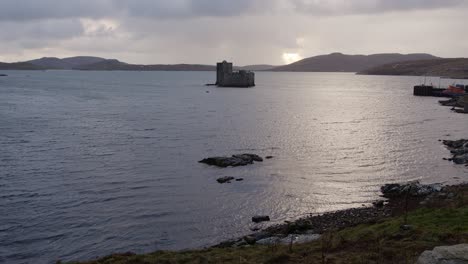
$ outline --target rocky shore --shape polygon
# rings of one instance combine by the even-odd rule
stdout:
[[[132,253],[114,254],[83,263],[94,264],[125,263],[129,264],[152,263],[225,263],[229,264],[240,263],[293,263],[297,264],[314,263],[336,263],[340,264],[359,263],[439,263],[441,256],[448,261],[463,261],[450,263],[467,263],[468,223],[468,184],[444,186],[438,184],[426,185],[415,182],[401,184],[388,184],[381,187],[382,197],[388,199],[381,203],[377,203],[372,207],[357,208],[306,217],[295,221],[273,226],[239,239],[225,242],[205,249],[178,251],[157,251],[152,253],[139,255]]]
[[[319,240],[321,234],[363,224],[374,223],[386,218],[401,215],[403,211],[413,209],[434,202],[440,198],[447,199],[453,199],[457,190],[455,186],[443,186],[440,184],[433,184],[425,185],[416,181],[403,184],[387,184],[381,187],[382,197],[388,199],[374,202],[374,206],[370,207],[354,208],[317,215],[312,215],[294,221],[268,227],[263,230],[251,234],[241,238],[223,242],[214,247],[236,247],[259,243],[261,244],[278,243],[278,241],[291,241],[287,237],[292,237],[292,243],[295,242],[294,236],[303,240],[312,237]]]
[[[296,220],[266,227],[262,229],[261,225],[252,229],[253,233],[243,237],[223,242],[205,249],[173,252],[167,251],[158,251],[150,254],[138,255],[133,253],[115,254],[89,262],[94,264],[115,263],[239,263],[239,259],[243,263],[413,263],[422,259],[435,259],[439,254],[440,249],[434,247],[439,246],[454,245],[455,252],[461,256],[459,248],[465,248],[468,241],[468,184],[445,186],[441,184],[422,184],[417,181],[403,183],[393,183],[380,186],[381,198],[373,202],[373,206],[366,206],[304,217]],[[244,166],[264,159],[254,154],[242,154],[229,157],[210,157],[199,162],[224,168],[230,166]],[[457,164],[467,164],[468,139],[442,141],[453,155],[449,160]],[[268,215],[252,216],[252,222],[257,223],[271,220]],[[218,179],[219,184],[242,179],[227,176]]]
[[[452,154],[452,158],[447,159],[447,160],[452,161],[456,164],[466,164],[468,167],[468,139],[461,139],[459,140],[444,140],[442,141],[445,146],[449,149],[451,154]]]
[[[447,100],[440,100],[439,103],[440,104],[444,106],[447,106],[452,107],[451,110],[458,113],[463,113],[467,114],[468,112],[468,95],[466,95],[464,96],[454,97]]]

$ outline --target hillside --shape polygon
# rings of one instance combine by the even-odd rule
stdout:
[[[113,59],[109,60],[106,60],[92,64],[76,67],[73,69],[82,70],[105,71],[113,70],[132,71],[215,71],[217,67],[209,65],[187,64],[179,64],[167,65],[163,64],[149,65],[129,64]]]
[[[456,58],[454,59],[445,59],[423,60],[410,61],[387,64],[375,67],[359,72],[359,74],[378,75],[397,75],[420,76],[426,75],[429,76],[440,76],[461,79],[468,79],[468,58]]]
[[[265,64],[258,64],[256,65],[251,65],[236,67],[234,67],[235,70],[239,70],[256,71],[268,71],[278,66],[269,65]]]
[[[23,62],[11,63],[4,63],[0,62],[0,70],[43,70],[43,68],[39,66],[34,65],[30,63]]]
[[[62,59],[54,57],[45,57],[38,59],[27,61],[26,62],[43,68],[50,69],[65,69],[69,70],[86,65],[100,62],[106,60],[103,58],[84,56],[78,56],[76,57],[71,57]]]
[[[291,64],[283,66],[276,67],[270,70],[273,71],[302,72],[359,72],[369,68],[394,62],[434,59],[438,58],[429,54],[400,54],[396,53],[365,55],[348,55],[340,53],[331,53],[333,54],[323,55],[307,58]]]

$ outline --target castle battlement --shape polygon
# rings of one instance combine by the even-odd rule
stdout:
[[[216,85],[220,87],[250,87],[255,86],[255,76],[254,72],[247,71],[243,70],[237,71],[233,71],[233,63],[228,62],[224,61],[217,64],[217,76]]]

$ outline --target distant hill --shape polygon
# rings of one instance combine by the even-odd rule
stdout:
[[[114,59],[110,59],[91,64],[76,67],[73,69],[82,70],[107,71],[111,70],[134,71],[216,71],[216,66],[212,65],[186,64],[178,64],[168,65],[164,64],[148,65],[130,64],[119,61]]]
[[[348,55],[340,53],[331,53],[333,54],[323,55],[307,58],[291,64],[283,66],[276,67],[270,70],[273,71],[305,72],[359,72],[369,68],[394,62],[417,60],[426,60],[439,58],[429,54],[404,54],[392,53],[384,54],[362,55]]]
[[[255,65],[239,66],[234,66],[235,70],[239,70],[256,71],[267,71],[272,69],[276,67],[278,67],[277,66],[262,64],[257,64],[259,65]]]
[[[96,63],[107,60],[106,59],[97,57],[83,56],[73,57],[65,58],[61,59],[53,57],[45,57],[38,59],[28,61],[26,62],[34,65],[48,69],[65,69],[69,70],[86,65]]]
[[[392,63],[387,64],[375,67],[359,72],[359,74],[378,75],[396,75],[419,76],[440,76],[461,79],[468,79],[468,58],[454,58],[452,59],[444,59],[422,60],[411,61]]]
[[[29,63],[24,62],[8,63],[4,63],[0,62],[0,70],[41,70],[45,69],[39,66]]]

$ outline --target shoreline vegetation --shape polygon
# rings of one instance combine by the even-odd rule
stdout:
[[[111,255],[84,262],[68,262],[74,264],[102,264],[119,263],[123,264],[156,263],[356,263],[415,263],[423,252],[439,246],[447,246],[468,243],[468,183],[444,186],[440,184],[423,185],[418,182],[410,182],[402,184],[387,184],[381,187],[382,198],[375,201],[371,207],[354,208],[305,217],[294,221],[272,226],[243,237],[223,242],[205,249],[176,251],[158,251],[151,253],[138,255],[130,252]],[[456,164],[464,164],[468,167],[468,159],[460,160],[460,155],[468,156],[468,140],[461,139],[453,141],[446,140],[442,142],[454,156],[451,160]],[[453,161],[458,156],[458,162]]]

